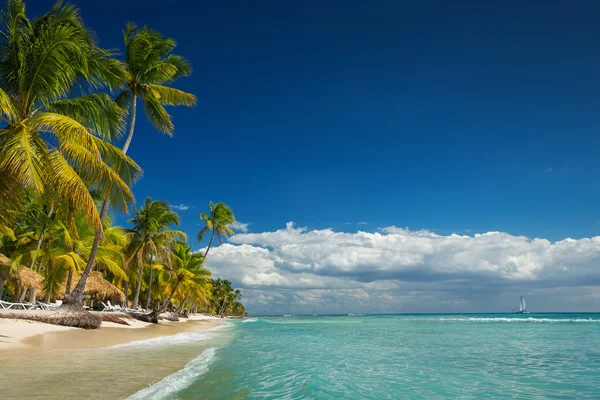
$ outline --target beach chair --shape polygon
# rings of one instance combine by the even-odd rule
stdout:
[[[37,307],[37,305],[32,303],[13,303],[2,301],[0,299],[0,306],[4,309],[15,309],[20,308],[24,310],[29,310],[33,309]]]
[[[3,309],[11,309],[13,303],[7,302],[0,300],[0,308]]]
[[[120,306],[114,305],[112,305],[110,301],[107,301],[108,306],[112,309],[109,311],[120,311]]]

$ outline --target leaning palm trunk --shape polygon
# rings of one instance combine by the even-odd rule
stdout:
[[[182,311],[188,298],[188,295],[187,292],[183,300],[177,308],[175,312],[177,314],[181,314]]]
[[[211,238],[205,253],[204,256],[204,258],[206,258],[213,242],[215,235],[215,229],[213,229],[212,232]]]
[[[220,309],[219,308],[219,312],[218,315],[221,316],[224,314],[227,302],[226,303],[226,299],[225,298]]]
[[[140,265],[138,274],[138,278],[137,282],[136,289],[132,306],[134,309],[138,307],[139,303],[139,299],[141,290],[141,286],[143,275],[143,265]]]
[[[152,266],[150,266],[150,270],[148,283],[148,287],[145,305],[145,309],[149,309],[150,304],[151,300],[151,294],[153,275],[153,271]]]
[[[147,322],[158,323],[158,316],[164,312],[165,312],[173,296],[176,292],[182,280],[183,279],[178,279],[178,280],[171,292],[161,307],[153,311],[149,314],[143,315],[141,319],[147,321]]]
[[[65,296],[65,304],[81,307],[83,306],[83,297],[84,289],[93,267],[100,242],[103,237],[103,232],[101,227],[107,214],[109,205],[108,200],[103,201],[100,217],[100,226],[97,230],[86,267],[78,283],[73,291],[69,296]],[[130,121],[130,125],[127,138],[122,149],[123,156],[126,154],[132,139],[134,131],[136,115],[136,97],[134,92],[133,94]]]

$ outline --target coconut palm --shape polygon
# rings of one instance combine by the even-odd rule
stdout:
[[[165,290],[169,293],[161,307],[147,315],[147,319],[153,322],[157,322],[157,317],[166,310],[174,296],[180,288],[184,289],[186,293],[197,291],[208,294],[208,289],[210,286],[210,272],[202,267],[205,258],[199,254],[191,251],[191,247],[182,242],[178,242],[173,245],[171,258],[166,262],[161,264],[159,268],[162,280],[166,283]]]
[[[153,275],[153,270],[152,266],[153,260],[158,259],[164,260],[170,258],[171,244],[177,240],[185,240],[186,236],[182,231],[170,229],[174,225],[179,225],[179,217],[176,212],[171,211],[170,207],[165,201],[154,201],[150,198],[147,198],[144,204],[140,209],[136,209],[134,216],[130,221],[134,226],[131,231],[132,235],[132,260],[137,268],[138,272],[137,284],[132,307],[135,308],[138,306],[142,283],[143,272],[145,267],[149,267],[148,289],[145,307],[148,308],[150,304]]]
[[[198,233],[198,242],[202,241],[207,231],[212,231],[210,240],[204,255],[205,259],[206,258],[216,235],[221,245],[223,242],[223,238],[227,238],[228,236],[234,234],[233,230],[228,226],[235,222],[235,218],[231,209],[225,204],[221,202],[215,204],[211,201],[209,205],[209,214],[201,213],[199,218],[204,221],[205,227]]]
[[[111,53],[96,46],[92,40],[93,34],[83,25],[77,8],[58,2],[49,12],[34,20],[27,19],[23,0],[9,0],[0,19],[0,118],[5,124],[0,133],[0,217],[6,220],[12,211],[19,206],[18,201],[25,189],[37,195],[46,194],[50,197],[63,199],[71,209],[82,210],[96,229],[102,233],[102,218],[89,191],[91,187],[103,193],[118,207],[124,209],[134,200],[129,185],[139,176],[140,168],[108,141],[118,138],[124,131],[124,111],[105,93],[88,93],[101,87],[116,88],[127,74],[121,63],[113,59]],[[88,270],[83,275],[81,287],[72,302],[80,306]],[[67,97],[80,92],[79,97]]]
[[[126,205],[133,197],[127,183],[111,166],[128,167],[128,174],[139,168],[107,141],[122,133],[124,111],[105,93],[84,94],[78,97],[66,98],[77,88],[95,88],[118,85],[125,72],[118,62],[111,59],[111,53],[94,46],[91,34],[83,24],[75,7],[58,3],[49,12],[34,20],[29,20],[25,13],[25,4],[20,0],[9,0],[0,18],[0,118],[6,124],[0,131],[0,195],[0,215],[6,218],[24,188],[36,194],[47,193],[66,198],[69,202],[85,212],[93,225],[100,226],[100,217],[87,187],[93,186],[119,192]]]
[[[140,99],[143,103],[146,116],[156,129],[170,136],[174,133],[174,126],[164,106],[193,106],[196,102],[195,96],[180,90],[167,86],[180,77],[187,76],[191,74],[191,67],[185,58],[172,53],[177,44],[173,39],[163,37],[159,32],[145,27],[139,28],[133,24],[128,24],[123,32],[125,47],[125,59],[126,77],[123,81],[125,87],[116,100],[118,104],[129,111],[129,129],[122,150],[126,154],[133,137],[137,113],[137,100]],[[102,219],[107,213],[109,204],[106,200],[102,206],[100,215]],[[97,248],[102,238],[101,232],[97,232],[93,250]],[[93,266],[96,253],[92,250],[91,257],[88,261],[88,270]]]

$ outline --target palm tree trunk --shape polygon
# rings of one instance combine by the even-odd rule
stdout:
[[[94,264],[100,242],[103,237],[103,232],[101,226],[96,233],[90,254],[90,256],[85,269],[79,281],[70,296],[65,296],[65,305],[69,305],[79,307],[83,307],[83,294],[86,283]],[[132,139],[134,131],[136,115],[136,107],[137,97],[133,91],[130,119],[130,123],[128,135],[125,142],[122,150],[123,154],[126,154]],[[107,200],[104,200],[100,215],[100,223],[103,223],[108,211],[109,204]]]
[[[72,277],[72,271],[70,268],[68,274],[67,278],[67,282],[65,288],[65,296],[69,295],[71,293]]]
[[[50,291],[48,290],[46,294],[45,302],[48,303],[50,302],[51,298]],[[46,263],[45,268],[45,276],[47,277],[49,274],[49,263]]]
[[[130,116],[130,124],[127,137],[122,149],[122,153],[126,154],[131,143],[134,132],[135,124],[136,120],[137,104],[137,97],[134,90],[132,93],[132,100]]]
[[[129,290],[128,283],[130,282],[126,281],[124,287],[125,300],[124,303],[123,307],[126,308],[128,308],[128,288]]]
[[[176,314],[180,314],[183,309],[186,302],[188,298],[188,295],[187,292],[183,300],[177,308],[175,312]]]
[[[140,265],[140,269],[139,270],[137,283],[136,290],[132,306],[133,309],[137,308],[139,303],[139,299],[143,274],[143,265]]]
[[[224,299],[224,300],[221,307],[218,312],[219,316],[223,314],[225,307],[226,303],[226,299]]]
[[[65,292],[65,305],[80,307],[83,307],[83,296],[88,277],[89,277],[93,267],[100,242],[103,237],[103,232],[101,227],[96,233],[90,254],[90,257],[87,263],[84,271],[73,291],[68,296]],[[103,203],[100,215],[100,220],[102,224],[108,212],[109,203],[105,200]]]
[[[30,289],[30,293],[29,302],[33,304],[34,303],[36,302],[36,289]]]
[[[158,309],[153,311],[147,316],[151,322],[157,323],[158,321],[157,319],[159,315],[163,313],[167,308],[170,303],[171,299],[177,290],[182,280],[178,280],[175,286],[172,290],[172,291],[165,301],[163,305]]]
[[[45,232],[43,229],[40,235],[40,236],[36,245],[36,251],[40,249],[42,244]],[[37,257],[36,253],[32,258],[31,262],[29,266],[30,269],[33,269]],[[50,218],[53,212],[53,210],[54,206],[51,206],[49,211],[47,215],[48,218]]]
[[[23,289],[19,297],[18,302],[22,303],[24,301],[26,294],[28,290],[28,289],[23,287]]]
[[[204,255],[204,258],[206,258],[209,251],[213,242],[215,234],[215,229],[213,228],[210,242]]]
[[[150,266],[150,270],[148,284],[147,296],[146,297],[145,309],[149,309],[151,298],[152,281],[153,277],[153,270],[151,264]]]
[[[0,300],[4,299],[3,298],[2,295],[3,297],[4,287],[4,280],[0,275]]]

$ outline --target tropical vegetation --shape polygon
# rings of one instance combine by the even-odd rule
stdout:
[[[200,311],[222,316],[246,314],[240,294],[228,280],[214,279],[204,265],[216,236],[220,244],[233,232],[234,214],[225,203],[210,203],[208,211],[199,215],[204,225],[197,238],[209,240],[205,250],[194,252],[184,232],[177,229],[181,219],[167,202],[148,199],[137,209],[132,188],[142,174],[141,168],[127,155],[134,133],[138,103],[142,105],[146,117],[157,131],[172,136],[175,126],[165,106],[193,106],[197,100],[194,95],[170,86],[174,81],[191,74],[191,66],[186,59],[173,53],[177,42],[149,28],[128,24],[123,31],[124,54],[122,59],[115,53],[97,46],[94,33],[84,25],[78,7],[60,1],[42,16],[30,20],[23,0],[7,0],[0,21],[0,300],[46,302],[64,299],[63,311],[85,313],[82,305],[97,306],[101,291],[89,290],[91,275],[111,286],[111,300],[131,309],[147,309],[146,319],[156,321],[161,313],[170,310],[179,314]],[[117,213],[130,214],[129,226],[115,226],[111,217]],[[93,327],[94,323],[86,325],[73,322],[75,326]]]

